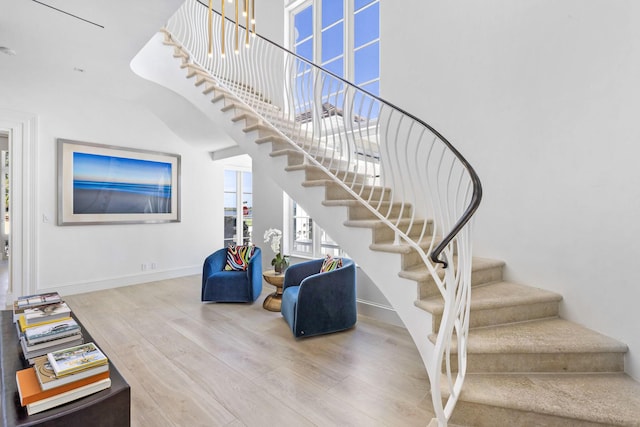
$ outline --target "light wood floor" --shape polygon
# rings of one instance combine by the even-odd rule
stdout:
[[[182,278],[64,297],[72,309],[132,387],[132,426],[297,426],[426,426],[433,416],[427,375],[416,348],[406,330],[360,316],[355,328],[346,332],[295,340],[280,314],[263,310],[262,301],[274,288],[265,284],[262,296],[253,304],[201,304],[200,299],[200,276]]]

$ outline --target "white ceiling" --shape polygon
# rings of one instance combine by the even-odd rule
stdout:
[[[211,150],[229,145],[229,139],[214,128],[209,120],[201,120],[202,114],[180,97],[140,78],[132,72],[129,66],[130,61],[158,29],[162,27],[184,0],[37,0],[0,0],[0,47],[4,46],[16,52],[15,57],[0,53],[0,84],[17,85],[21,87],[36,85],[60,92],[67,88],[79,89],[100,96],[112,96],[136,102],[149,109],[165,121],[172,130],[192,144]],[[176,118],[169,120],[162,106],[164,101],[181,104],[185,119]]]

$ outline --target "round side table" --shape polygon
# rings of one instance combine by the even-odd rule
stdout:
[[[272,286],[276,287],[276,291],[266,297],[263,303],[263,308],[270,311],[276,312],[280,312],[281,308],[282,295],[283,291],[284,273],[276,273],[274,269],[263,271],[263,277],[266,282]]]

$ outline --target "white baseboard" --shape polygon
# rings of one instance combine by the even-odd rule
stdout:
[[[357,306],[358,314],[366,316],[386,323],[405,328],[405,326],[395,311],[392,307],[379,304],[374,302],[358,299],[357,300]]]
[[[198,274],[202,273],[202,268],[199,264],[198,266],[185,267],[168,270],[159,270],[137,274],[95,280],[88,282],[83,282],[63,284],[50,288],[40,288],[35,291],[38,293],[57,291],[63,296],[102,290],[157,281]]]

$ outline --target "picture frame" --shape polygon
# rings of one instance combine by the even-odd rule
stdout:
[[[57,162],[58,210],[57,225],[134,224],[180,222],[180,181],[181,155],[63,139],[58,138],[57,143]]]

